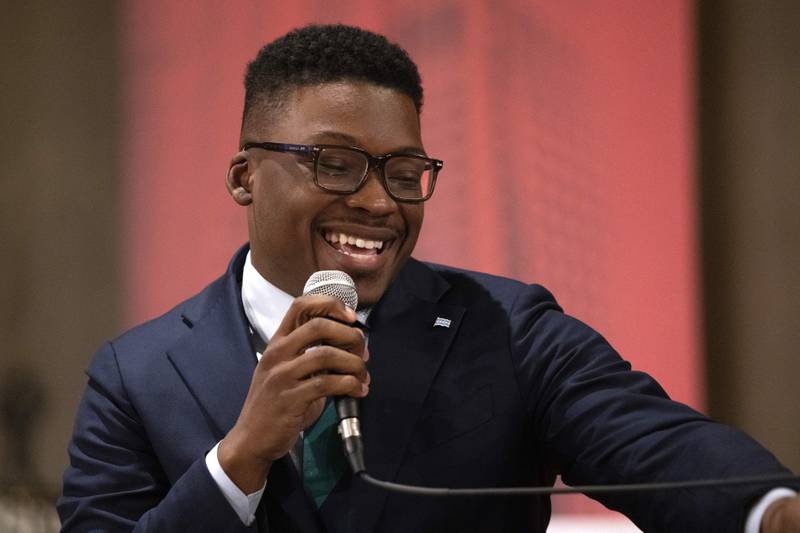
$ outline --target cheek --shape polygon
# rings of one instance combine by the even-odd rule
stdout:
[[[297,205],[290,191],[280,186],[270,186],[273,185],[266,180],[254,188],[253,202],[251,215],[258,239],[263,242],[272,250],[283,249],[287,242],[295,241],[301,224],[293,206]]]
[[[313,252],[313,243],[316,235],[315,220],[328,209],[331,198],[323,194],[311,183],[286,180],[280,183],[271,182],[265,182],[254,199],[254,213],[259,234],[266,242],[274,243],[275,249],[286,250],[285,254],[297,260],[302,257],[307,259]]]
[[[422,203],[418,205],[410,205],[404,208],[404,217],[406,221],[408,236],[410,241],[414,242],[419,234],[424,218],[424,207]]]

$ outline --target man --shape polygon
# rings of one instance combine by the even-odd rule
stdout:
[[[752,440],[670,400],[651,378],[631,370],[596,332],[563,314],[546,289],[486,275],[419,263],[410,259],[441,162],[426,155],[420,133],[421,86],[417,69],[403,51],[380,36],[346,26],[312,26],[295,31],[266,46],[248,67],[240,150],[231,161],[225,181],[234,201],[246,208],[250,241],[234,258],[226,274],[195,297],[101,348],[91,365],[87,389],[78,414],[59,511],[65,530],[223,531],[545,531],[551,510],[547,498],[467,498],[442,500],[381,492],[352,477],[330,452],[328,396],[360,397],[368,472],[380,479],[431,486],[466,487],[547,485],[559,474],[570,484],[641,482],[784,473],[786,469]],[[787,531],[800,527],[800,502],[791,490],[754,487],[607,495],[599,498],[606,506],[623,511],[646,531],[743,531],[748,517],[754,530]],[[361,301],[359,315],[329,296],[301,296],[308,275],[328,268],[352,275]]]

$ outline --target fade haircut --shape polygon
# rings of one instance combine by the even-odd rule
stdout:
[[[248,64],[245,76],[245,99],[243,115],[243,126],[251,109],[258,107],[267,111],[279,110],[290,91],[299,87],[348,80],[368,82],[383,87],[397,90],[411,98],[419,114],[422,106],[423,91],[417,67],[404,50],[381,35],[355,27],[338,24],[334,25],[309,25],[292,31],[263,47],[253,61]]]

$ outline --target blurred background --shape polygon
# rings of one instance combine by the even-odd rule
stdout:
[[[800,170],[800,2],[573,0],[558,2],[504,0],[387,2],[300,0],[292,2],[143,0],[50,2],[33,0],[22,3],[3,2],[0,23],[2,193],[0,218],[0,488],[55,498],[67,460],[65,450],[90,359],[98,346],[136,323],[159,315],[221,274],[234,251],[247,239],[244,213],[227,197],[222,178],[237,147],[244,67],[264,43],[308,22],[345,22],[383,33],[407,49],[420,68],[426,95],[421,119],[427,151],[445,162],[415,256],[540,283],[552,290],[566,311],[600,330],[634,367],[652,373],[673,397],[752,434],[796,472],[800,469]],[[585,498],[555,499],[556,513],[604,513],[601,507]]]

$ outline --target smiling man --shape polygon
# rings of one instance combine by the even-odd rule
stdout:
[[[246,208],[250,243],[235,255],[225,275],[168,313],[104,345],[93,360],[69,451],[71,460],[58,507],[65,531],[333,531],[545,531],[551,511],[548,498],[430,498],[384,493],[347,472],[338,438],[333,434],[331,395],[360,398],[367,470],[377,478],[412,484],[454,487],[551,485],[558,473],[570,484],[641,482],[787,473],[771,454],[744,435],[670,400],[651,377],[632,371],[599,334],[564,314],[544,287],[420,262],[410,258],[422,225],[424,201],[431,197],[442,162],[425,154],[420,128],[422,90],[417,70],[404,51],[381,36],[347,26],[310,26],[290,33],[263,48],[248,68],[240,150],[231,161],[225,180],[233,201]],[[645,531],[793,531],[800,523],[799,500],[789,488],[748,486],[715,490],[608,494],[597,499],[627,514]],[[301,296],[308,276],[320,270],[342,270],[354,278],[360,304],[358,314],[331,296]]]
[[[227,182],[236,202],[249,206],[248,218],[253,264],[262,276],[290,295],[299,295],[308,276],[316,270],[344,270],[354,278],[362,305],[374,306],[411,254],[421,228],[424,210],[422,200],[430,196],[440,162],[426,157],[421,138],[417,101],[395,88],[379,86],[367,81],[355,80],[300,86],[284,96],[279,110],[268,109],[275,96],[257,94],[247,108],[240,142],[244,150],[233,159]],[[275,139],[287,144],[269,144],[262,141]]]

